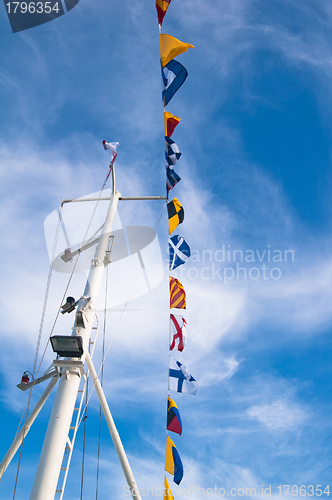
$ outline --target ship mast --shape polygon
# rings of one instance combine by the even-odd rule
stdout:
[[[96,311],[96,304],[104,269],[104,261],[108,247],[114,218],[117,208],[118,201],[121,195],[115,188],[114,164],[112,170],[113,192],[102,231],[90,269],[83,296],[79,299],[74,325],[72,331],[72,336],[81,336],[83,341],[83,353],[79,362],[73,358],[65,358],[61,368],[61,361],[56,361],[61,370],[58,386],[33,485],[29,500],[53,500],[55,495],[66,445],[75,407],[81,378],[84,373],[83,367],[86,362],[92,377],[95,388],[110,431],[111,436],[133,498],[141,500],[137,486],[122,444],[91,358],[88,351],[89,343]]]

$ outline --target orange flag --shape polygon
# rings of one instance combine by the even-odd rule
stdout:
[[[188,43],[184,43],[169,35],[165,34],[159,34],[160,41],[160,45],[161,63],[163,69],[172,59],[173,59],[178,55],[188,50],[188,48],[194,48],[194,46]]]

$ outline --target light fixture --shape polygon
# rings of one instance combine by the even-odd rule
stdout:
[[[51,344],[54,352],[58,354],[58,356],[65,357],[75,357],[80,358],[83,353],[83,342],[81,336],[65,336],[58,335],[50,337]]]

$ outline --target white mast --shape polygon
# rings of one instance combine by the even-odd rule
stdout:
[[[87,362],[96,390],[103,411],[118,455],[126,478],[132,494],[133,499],[141,500],[136,484],[102,389],[91,359],[88,353],[89,342],[96,311],[96,303],[104,269],[104,260],[108,246],[114,218],[117,208],[118,201],[121,195],[115,189],[114,164],[112,171],[113,183],[113,193],[104,225],[90,270],[83,297],[79,300],[72,336],[82,336],[84,353],[81,358],[82,363]],[[80,383],[82,371],[75,367],[74,363],[70,366],[66,358],[67,366],[62,367],[60,379],[37,470],[30,497],[30,500],[53,500],[55,495],[61,467]]]

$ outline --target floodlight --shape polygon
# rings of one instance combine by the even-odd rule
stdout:
[[[81,336],[65,336],[58,335],[50,337],[50,339],[53,350],[57,354],[62,357],[75,357],[80,358],[83,353],[83,344]]]

